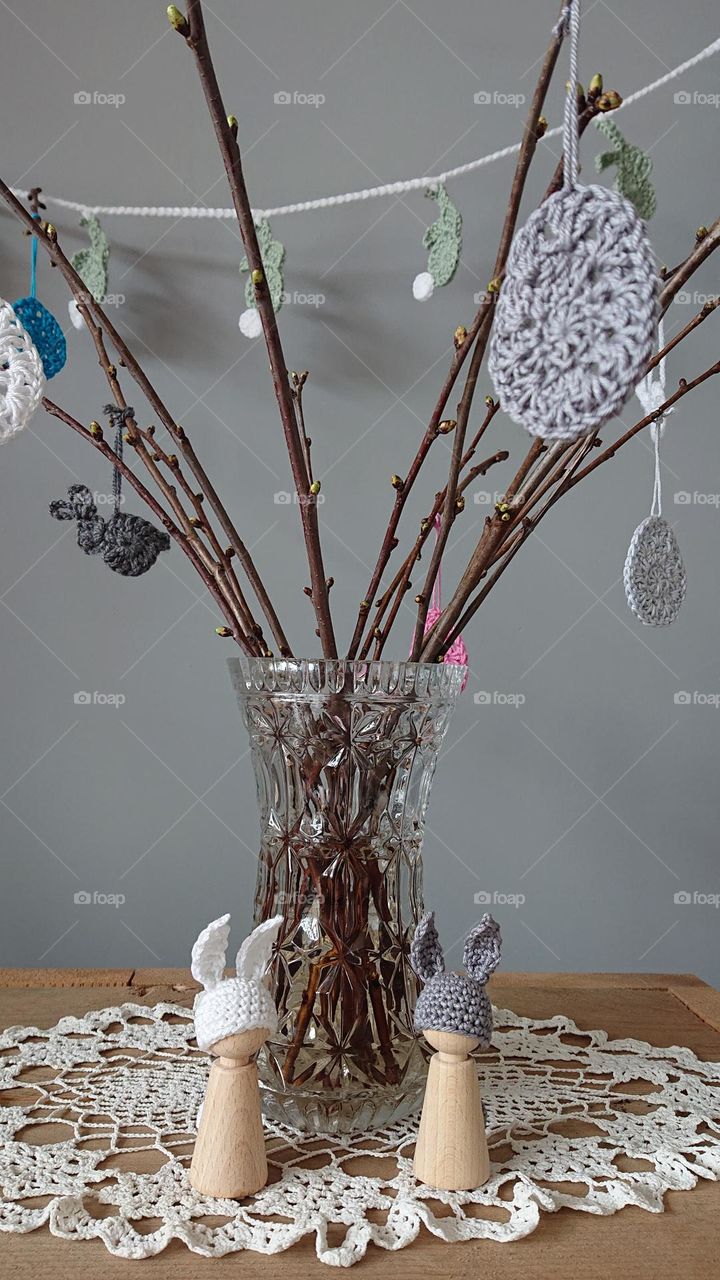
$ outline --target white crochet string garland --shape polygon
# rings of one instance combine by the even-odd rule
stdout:
[[[567,1017],[533,1020],[496,1008],[493,1044],[479,1062],[492,1164],[489,1182],[475,1191],[442,1192],[416,1182],[411,1171],[417,1117],[347,1145],[330,1137],[308,1141],[284,1125],[266,1123],[271,1183],[244,1202],[203,1198],[190,1188],[187,1176],[198,1108],[205,1091],[208,1060],[194,1042],[192,1016],[181,1004],[128,1004],[63,1019],[53,1028],[12,1027],[0,1035],[0,1111],[0,1231],[25,1233],[46,1226],[54,1235],[70,1241],[101,1240],[113,1255],[133,1259],[154,1257],[176,1239],[206,1258],[239,1252],[277,1253],[311,1234],[321,1263],[346,1267],[364,1257],[370,1244],[391,1251],[411,1245],[424,1227],[442,1241],[517,1240],[534,1232],[542,1213],[565,1208],[609,1216],[629,1204],[659,1214],[666,1190],[689,1190],[701,1178],[720,1180],[720,1063],[700,1061],[688,1048],[652,1046],[632,1039],[610,1040],[604,1031],[582,1031]],[[571,1194],[566,1183],[582,1184],[582,1194]]]
[[[685,597],[686,589],[686,571],[676,536],[671,526],[662,516],[662,494],[660,452],[660,441],[665,432],[666,418],[673,412],[672,408],[651,424],[650,430],[654,448],[654,480],[651,513],[635,530],[625,560],[623,578],[627,603],[634,614],[646,625],[656,626],[669,625],[675,620]],[[636,393],[647,416],[657,411],[666,399],[665,357],[636,386]],[[664,346],[664,328],[661,320],[658,331],[658,347],[662,350]]]
[[[563,187],[535,210],[513,240],[498,299],[487,364],[503,409],[515,421],[540,438],[567,441],[586,435],[616,413],[635,386],[650,356],[656,324],[657,270],[645,227],[631,203],[616,192],[597,185],[584,186],[577,183],[579,140],[577,98],[580,0],[570,0],[561,19],[570,31],[569,78],[563,125],[564,159]]]
[[[422,190],[474,172],[491,164],[518,154],[521,143],[514,143],[441,173],[398,180],[369,188],[324,196],[274,207],[252,210],[255,218],[272,218],[325,210],[378,198],[388,198],[409,192]],[[191,206],[102,205],[70,200],[43,192],[43,199],[57,207],[81,214],[146,218],[218,220],[235,220],[237,215],[233,206],[213,207],[197,203]],[[720,52],[720,36],[708,45],[658,78],[625,97],[613,116],[660,89]],[[562,126],[547,131],[544,137],[548,140],[562,135]],[[27,194],[23,188],[10,188],[20,200]]]

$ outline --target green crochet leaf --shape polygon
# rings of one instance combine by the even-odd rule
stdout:
[[[600,154],[596,158],[596,170],[602,172],[611,166],[617,165],[617,172],[614,185],[615,189],[632,203],[640,217],[647,220],[653,215],[656,209],[656,194],[650,179],[653,165],[651,158],[638,147],[628,142],[611,119],[604,117],[596,120],[597,128],[613,145],[614,149]]]
[[[437,201],[440,216],[428,228],[423,239],[424,246],[429,250],[428,269],[435,285],[439,287],[446,285],[453,279],[459,264],[462,246],[462,217],[455,205],[451,201],[444,186],[441,184],[426,191],[426,196]]]
[[[93,215],[87,215],[81,219],[80,226],[87,229],[90,246],[80,250],[73,255],[71,263],[94,300],[100,302],[107,295],[109,247],[109,242],[97,218]]]
[[[263,267],[274,310],[278,312],[282,306],[284,293],[283,264],[285,256],[285,246],[273,237],[268,219],[261,219],[256,225],[256,229]],[[249,277],[245,289],[246,304],[248,308],[256,308],[254,287]],[[249,264],[245,256],[239,265],[241,273],[249,270]]]

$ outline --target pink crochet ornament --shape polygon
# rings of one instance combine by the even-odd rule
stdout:
[[[424,635],[433,627],[442,613],[441,596],[441,571],[439,567],[433,590],[431,604],[427,613],[424,628]],[[468,666],[468,653],[463,639],[461,635],[456,638],[448,649],[443,660],[445,664]],[[437,538],[441,525],[439,513],[435,518],[434,525],[435,533]],[[470,672],[466,673],[461,686],[461,692],[466,688]]]

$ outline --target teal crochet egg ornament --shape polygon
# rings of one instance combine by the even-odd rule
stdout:
[[[29,295],[13,302],[13,310],[29,335],[41,359],[45,376],[49,380],[65,366],[67,355],[66,340],[61,327],[57,320],[37,298],[37,239],[33,234],[31,244],[31,258],[30,291]]]
[[[46,379],[50,379],[58,373],[66,363],[67,353],[65,336],[57,320],[37,298],[31,295],[20,299],[13,303],[13,310],[31,338],[41,358]]]

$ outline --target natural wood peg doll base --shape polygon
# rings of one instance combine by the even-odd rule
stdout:
[[[268,1174],[255,1055],[268,1036],[268,1029],[262,1028],[238,1033],[218,1041],[210,1050],[216,1057],[211,1069],[189,1176],[191,1186],[204,1195],[221,1198],[242,1198],[258,1191],[266,1184]]]
[[[414,1160],[414,1175],[427,1185],[447,1190],[472,1190],[488,1180],[490,1167],[480,1090],[475,1061],[468,1055],[477,1048],[487,1049],[492,1037],[492,1007],[485,988],[500,959],[501,941],[499,926],[487,913],[466,937],[463,954],[466,973],[447,972],[433,913],[428,913],[419,921],[410,946],[411,966],[424,985],[415,1007],[414,1026],[436,1051],[431,1058]]]
[[[192,975],[203,985],[194,1002],[195,1035],[199,1048],[209,1051],[216,1059],[211,1068],[189,1175],[190,1184],[201,1194],[216,1198],[243,1198],[260,1190],[267,1183],[267,1168],[259,1086],[255,1058],[260,1047],[277,1028],[277,1012],[264,978],[283,918],[279,915],[258,925],[243,942],[236,956],[236,977],[225,978],[225,965],[231,918],[227,914],[212,922],[201,932],[192,949]]]
[[[414,1159],[414,1176],[428,1185],[449,1190],[472,1189],[483,1184],[489,1176],[489,1159],[476,1063],[467,1055],[480,1043],[477,1038],[454,1033],[425,1030],[425,1038],[436,1051],[430,1059],[426,1089]]]

